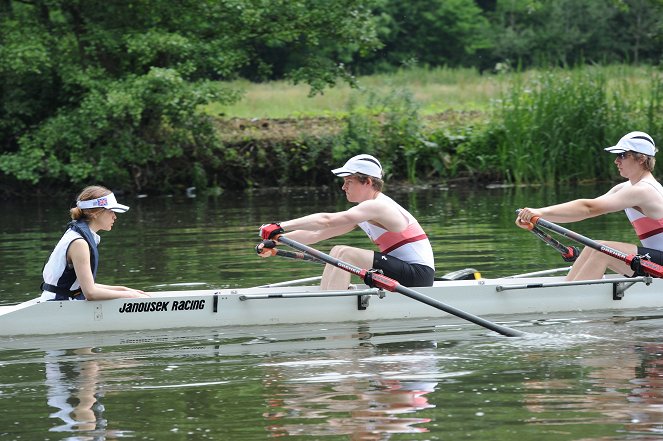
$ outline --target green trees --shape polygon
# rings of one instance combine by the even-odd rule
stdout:
[[[493,69],[497,63],[523,67],[570,66],[586,63],[659,62],[661,57],[660,47],[663,42],[663,1],[659,0],[414,0],[406,2],[395,0],[379,0],[375,9],[379,35],[385,46],[372,57],[359,63],[363,73],[369,73],[391,69],[414,62],[431,66],[470,66],[485,70]]]
[[[137,190],[158,187],[165,191],[170,185],[204,183],[203,161],[223,161],[223,154],[210,121],[197,110],[210,101],[229,102],[238,98],[236,92],[220,89],[214,80],[233,78],[242,72],[268,75],[278,59],[273,53],[292,51],[297,59],[279,67],[279,74],[310,85],[317,92],[341,78],[352,80],[341,63],[349,54],[366,53],[377,45],[369,11],[361,0],[318,2],[314,0],[207,0],[110,2],[101,0],[1,0],[0,5],[0,134],[3,153],[0,157],[0,178],[7,187],[22,182],[44,185],[69,181],[77,185],[94,180],[115,187],[132,187]]]
[[[494,61],[509,60],[513,65],[518,64],[524,67],[534,66],[569,66],[586,63],[660,62],[660,46],[663,39],[662,26],[663,2],[657,0],[497,0],[494,11],[487,13],[491,23],[492,48],[490,53]]]
[[[361,64],[368,71],[378,68],[393,68],[413,63],[434,66],[447,65],[452,66],[473,65],[472,58],[478,49],[484,48],[489,45],[487,32],[489,23],[473,0],[412,0],[408,1],[388,0],[380,0],[375,10],[378,22],[379,36],[384,45],[374,56]]]
[[[200,111],[209,102],[228,103],[241,98],[235,91],[222,89],[219,81],[240,77],[258,81],[287,78],[310,85],[312,93],[320,92],[340,80],[353,82],[353,74],[394,70],[410,63],[429,66],[467,66],[490,72],[500,67],[562,66],[609,63],[660,63],[663,40],[663,0],[181,0],[176,2],[165,0],[106,1],[100,0],[0,0],[0,193],[20,188],[79,185],[93,181],[139,191],[196,185],[203,188],[215,179],[206,173],[251,158],[251,153],[221,146],[210,117]],[[412,168],[418,162],[410,155]]]

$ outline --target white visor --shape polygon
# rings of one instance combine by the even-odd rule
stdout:
[[[638,131],[631,132],[621,138],[615,146],[608,147],[603,150],[613,153],[621,153],[630,151],[644,154],[653,157],[657,150],[654,142],[651,136],[646,133]]]
[[[130,207],[118,203],[114,194],[111,193],[107,195],[96,199],[81,201],[77,201],[76,206],[81,209],[104,208],[115,212],[122,213],[128,211]]]
[[[342,167],[332,170],[332,173],[340,177],[349,176],[353,174],[358,173],[377,178],[382,180],[382,167],[379,161],[373,156],[366,154],[360,154],[349,159]]]

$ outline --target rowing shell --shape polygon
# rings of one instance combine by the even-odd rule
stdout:
[[[41,302],[37,299],[10,306],[0,306],[0,336],[67,334],[91,332],[154,330],[256,325],[296,324],[440,317],[457,320],[452,316],[397,293],[386,292],[360,285],[356,289],[341,291],[320,291],[316,286],[256,287],[257,288],[152,292],[150,298],[106,300],[102,301],[53,301]],[[626,278],[614,276],[599,280],[578,282],[564,282],[562,277],[544,277],[465,280],[436,282],[433,287],[417,288],[418,292],[455,307],[481,316],[517,314],[530,314],[535,318],[546,313],[561,312],[645,310],[650,311],[663,307],[663,280],[648,277]]]

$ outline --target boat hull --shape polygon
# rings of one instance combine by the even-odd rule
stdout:
[[[90,332],[129,331],[256,325],[294,324],[384,320],[407,318],[456,318],[438,309],[397,293],[367,293],[366,288],[327,295],[315,286],[296,287],[205,290],[153,292],[150,298],[97,301],[56,301],[40,302],[33,300],[16,305],[0,307],[0,336],[67,334]],[[417,292],[472,314],[484,317],[518,314],[529,314],[534,318],[553,312],[648,310],[663,308],[663,279],[653,279],[650,284],[638,282],[629,287],[621,299],[615,299],[615,283],[601,283],[577,285],[567,285],[558,277],[541,277],[528,279],[493,279],[438,282],[433,287],[417,288]]]

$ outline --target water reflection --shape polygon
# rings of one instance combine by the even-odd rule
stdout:
[[[641,317],[617,317],[599,325],[607,339],[590,347],[579,347],[560,360],[550,358],[550,354],[542,353],[529,357],[532,364],[544,370],[524,382],[525,394],[524,405],[533,415],[528,423],[539,427],[544,426],[558,427],[573,424],[600,424],[615,431],[627,434],[624,439],[659,439],[663,434],[663,340],[655,335],[660,333],[660,327],[656,327],[656,332],[645,337],[645,341],[637,342],[639,328],[627,330],[623,326],[652,318]],[[637,340],[621,339],[614,334],[620,330],[631,334]],[[660,324],[660,317],[653,317],[652,322]],[[650,323],[644,328],[649,329],[654,323]]]
[[[648,320],[620,317],[608,320],[596,317],[551,317],[545,331],[557,344],[489,337],[472,325],[441,327],[434,321],[399,320],[365,324],[253,327],[234,329],[99,335],[76,341],[87,349],[71,349],[72,339],[48,337],[41,342],[44,356],[32,357],[35,351],[15,349],[7,354],[0,368],[5,385],[0,386],[0,404],[5,421],[18,421],[28,406],[34,427],[76,440],[97,440],[140,435],[154,439],[187,439],[187,434],[201,430],[211,439],[261,439],[285,436],[355,440],[422,439],[487,439],[490,433],[497,439],[530,438],[535,435],[557,440],[598,439],[652,439],[663,432],[663,334],[660,317]],[[35,377],[23,377],[29,362],[46,367],[45,391],[34,388]],[[28,343],[17,340],[4,345]],[[48,400],[49,408],[38,406]]]
[[[90,440],[105,440],[107,436],[115,434],[106,431],[107,421],[104,416],[104,406],[101,401],[104,395],[102,374],[102,363],[95,358],[97,350],[93,348],[83,348],[71,350],[47,350],[44,355],[47,395],[47,403],[51,408],[58,409],[48,415],[56,421],[55,426],[48,428],[49,432],[70,432],[75,435],[66,439],[83,441]]]
[[[403,415],[413,414],[419,410],[435,407],[428,402],[426,395],[434,390],[437,383],[416,383],[377,379],[348,381],[330,386],[308,384],[286,388],[282,393],[288,397],[267,400],[271,409],[263,415],[271,422],[267,428],[272,436],[297,435],[317,436],[348,435],[350,440],[388,440],[392,434],[415,433],[426,433],[429,429],[417,425],[429,423],[432,419]],[[318,420],[319,423],[304,422],[300,423],[292,422],[294,420]]]
[[[360,327],[357,332],[346,337],[336,336],[331,339],[353,339],[357,342],[354,348],[331,350],[300,359],[282,361],[275,359],[262,365],[265,371],[264,387],[268,409],[262,414],[269,422],[268,429],[272,436],[298,435],[317,436],[346,435],[352,440],[385,440],[396,434],[429,432],[424,425],[432,420],[419,412],[435,407],[428,401],[428,394],[434,391],[438,383],[435,379],[441,375],[436,354],[436,342],[432,340],[401,342],[390,348],[390,343],[374,344],[370,341],[373,336],[367,327]]]

